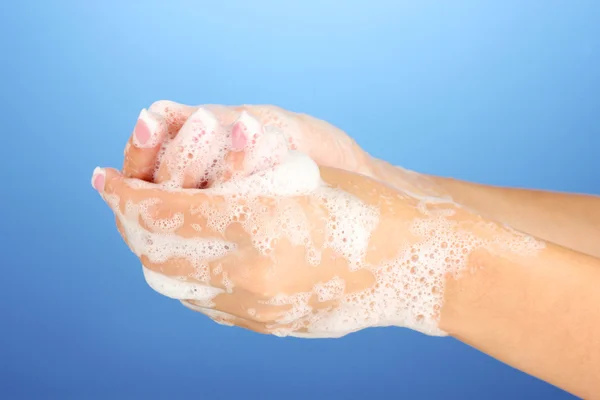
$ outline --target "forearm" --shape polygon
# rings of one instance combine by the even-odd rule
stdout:
[[[440,325],[442,329],[458,339],[512,366],[584,398],[600,398],[600,289],[600,260],[551,244],[537,256],[521,257],[507,254],[499,255],[481,251],[471,254],[469,261],[469,267],[472,273],[465,273],[458,279],[448,278]]]
[[[600,197],[587,195],[559,193],[537,190],[506,188],[477,184],[448,178],[432,177],[435,182],[456,202],[474,210],[489,218],[506,224],[534,236],[589,255],[600,257]]]
[[[503,223],[528,234],[595,257],[600,257],[600,196],[559,193],[536,190],[496,187],[442,177],[415,173],[392,165],[382,160],[373,159],[372,163],[375,175],[384,181],[396,186],[408,185],[411,189],[427,193],[437,197],[449,196],[456,202],[490,219]]]

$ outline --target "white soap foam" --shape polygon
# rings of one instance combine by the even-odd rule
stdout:
[[[230,141],[223,128],[214,114],[204,108],[198,108],[185,123],[178,134],[169,145],[165,152],[163,168],[168,168],[171,178],[164,184],[174,190],[182,187],[186,179],[196,182],[209,181],[216,179],[223,173],[225,166],[222,161],[230,147]]]
[[[184,223],[182,214],[177,214],[171,219],[163,219],[154,221],[151,225],[155,231],[151,232],[140,225],[139,220],[152,220],[148,214],[148,208],[160,203],[160,199],[151,198],[138,204],[128,203],[125,208],[125,213],[121,212],[119,207],[120,199],[113,195],[105,195],[106,200],[114,211],[123,229],[123,234],[133,252],[139,257],[146,256],[150,262],[158,265],[174,258],[179,258],[188,260],[196,271],[194,275],[183,279],[192,278],[196,281],[208,284],[210,280],[209,262],[219,259],[236,249],[236,245],[219,239],[191,238],[182,238],[173,232]],[[210,294],[215,295],[223,291],[219,289],[214,289],[202,284],[189,283],[168,277],[145,268],[144,274],[148,284],[160,293],[168,297],[180,299],[205,299]]]
[[[375,286],[360,292],[341,295],[338,305],[329,309],[308,311],[310,296],[306,293],[301,296],[279,297],[277,304],[287,304],[293,306],[277,324],[285,322],[284,326],[272,325],[278,336],[292,336],[306,338],[336,338],[365,328],[379,326],[403,326],[430,335],[445,336],[446,332],[438,328],[440,312],[443,305],[446,274],[457,277],[466,268],[468,257],[474,250],[484,248],[491,251],[510,251],[517,255],[528,256],[536,254],[545,247],[544,243],[525,235],[487,223],[483,228],[496,233],[488,239],[478,237],[468,231],[457,228],[457,224],[446,217],[455,213],[454,205],[446,200],[424,199],[417,208],[423,212],[423,217],[411,222],[411,233],[421,239],[411,244],[400,246],[397,257],[379,265],[362,265],[374,274],[376,281]],[[323,285],[315,285],[313,293],[322,299]],[[449,208],[438,208],[445,202]],[[363,224],[370,219],[363,215]]]
[[[257,172],[254,174],[241,179],[234,179],[224,182],[218,182],[212,187],[205,190],[205,193],[216,195],[228,195],[249,196],[253,197],[262,196],[281,196],[285,197],[306,195],[310,194],[325,184],[321,180],[319,167],[311,158],[304,154],[294,151],[290,151],[285,158],[283,158],[279,164],[271,168]]]
[[[205,307],[213,307],[212,299],[219,294],[223,293],[223,290],[206,285],[188,282],[182,280],[169,277],[162,274],[143,267],[144,276],[149,286],[157,292],[167,297],[175,299],[188,299],[203,303]]]

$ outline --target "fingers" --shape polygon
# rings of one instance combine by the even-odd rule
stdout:
[[[170,139],[174,138],[187,120],[199,107],[191,106],[165,100],[161,100],[154,103],[150,106],[149,111],[162,117],[168,128],[168,136]]]
[[[264,127],[258,119],[246,111],[242,111],[239,118],[233,125],[231,135],[231,145],[233,151],[243,151],[245,154],[243,165],[243,171],[248,175],[274,167],[284,159],[288,152],[288,147],[286,138],[280,130],[272,129]]]
[[[144,222],[147,229],[157,232],[164,232],[170,230],[169,225],[165,220],[170,216],[181,214],[191,215],[195,207],[201,206],[220,208],[223,202],[223,198],[218,196],[210,196],[200,191],[182,189],[178,191],[168,191],[155,184],[136,179],[128,178],[115,169],[98,167],[94,170],[91,183],[116,214],[120,214],[136,223],[140,221]],[[195,232],[189,224],[185,224],[187,230]],[[143,210],[144,214],[140,215]]]
[[[359,147],[355,141],[340,129],[325,121],[305,114],[288,111],[275,106],[265,105],[257,105],[243,107],[258,117],[263,124],[279,128],[286,136],[290,149],[297,150],[310,155],[312,159],[320,165],[344,169],[373,176],[370,166],[370,156]]]
[[[154,174],[157,157],[163,143],[167,138],[168,131],[166,123],[162,117],[147,110],[143,109],[138,118],[136,125],[125,150],[124,156],[123,175],[129,178],[134,178],[148,181],[152,181]]]
[[[233,177],[244,178],[254,173],[274,167],[284,159],[288,152],[286,137],[279,131],[264,128],[260,121],[246,111],[242,111],[234,122],[228,126],[223,126],[221,121],[230,120],[231,116],[221,109],[216,109],[220,115],[216,115],[206,108],[199,108],[186,122],[177,136],[169,145],[156,176],[156,183],[169,182],[170,187],[202,188],[226,181]]]
[[[134,252],[144,263],[146,281],[153,289],[170,298],[184,299],[203,310],[199,310],[223,323],[228,323],[263,333],[270,333],[267,323],[272,323],[284,310],[279,307],[265,306],[255,300],[255,296],[248,294],[240,297],[237,287],[241,279],[252,279],[252,269],[249,277],[238,271],[234,274],[234,268],[239,266],[240,256],[254,266],[252,254],[246,246],[240,254],[236,251],[238,244],[248,240],[239,227],[241,240],[227,242],[212,236],[204,220],[193,216],[191,209],[199,204],[199,199],[212,200],[201,191],[180,189],[176,192],[167,191],[155,184],[126,178],[115,169],[98,169],[93,172],[92,184],[114,210],[117,217],[119,230]],[[223,319],[223,312],[233,319]],[[200,225],[199,230],[192,228],[194,224]],[[229,230],[229,239],[234,237]],[[215,307],[220,313],[209,307]],[[222,268],[216,267],[222,263]]]
[[[188,308],[194,311],[204,314],[214,321],[222,325],[229,326],[235,326],[250,330],[259,333],[266,334],[270,334],[269,330],[266,328],[264,323],[257,322],[229,314],[226,312],[210,308],[203,307],[198,305],[193,301],[184,300],[180,302]]]
[[[185,263],[190,263],[194,266],[203,260],[208,261],[220,259],[233,250],[238,243],[245,244],[251,239],[241,224],[235,222],[234,210],[239,209],[239,205],[226,201],[223,196],[209,194],[205,191],[190,189],[169,190],[152,183],[126,178],[115,169],[107,168],[96,168],[92,180],[92,186],[99,192],[121,223],[120,227],[129,246],[140,257],[151,254],[165,253],[167,249],[174,249],[171,254],[149,259],[149,265],[156,264],[156,269],[167,268],[161,264],[173,259],[172,274],[185,269]]]
[[[263,324],[252,321],[233,315],[221,310],[213,308],[212,300],[222,292],[222,290],[208,286],[186,283],[171,278],[165,277],[158,273],[145,269],[144,274],[147,282],[150,287],[159,293],[174,299],[179,299],[184,306],[194,311],[202,313],[221,325],[231,326],[235,325],[261,333],[268,333]]]
[[[184,292],[193,290],[198,294],[200,286],[211,285],[210,263],[217,260],[226,260],[238,247],[238,242],[246,240],[242,228],[234,226],[226,231],[232,241],[225,237],[226,233],[207,225],[207,218],[198,209],[208,210],[223,209],[223,198],[216,196],[209,196],[198,191],[189,191],[182,189],[176,192],[169,192],[151,183],[125,178],[116,170],[96,168],[91,182],[115,214],[119,231],[130,248],[140,259],[145,267],[164,276],[179,279],[166,285],[164,279],[158,287],[163,289],[158,291],[170,297],[175,296],[164,291],[171,288],[181,295],[177,298],[191,298]],[[217,286],[228,287],[224,284]]]
[[[141,184],[137,187],[127,184],[128,180],[132,182],[136,180],[128,178],[115,169],[111,168],[102,168],[98,167],[94,169],[92,177],[92,185],[94,189],[98,191],[101,196],[106,200],[106,197],[113,195],[125,200],[126,201],[130,201],[135,198],[142,188],[151,189],[155,187],[153,184],[137,180]]]
[[[221,105],[210,104],[202,106],[207,109],[213,113],[217,117],[219,121],[222,126],[229,126],[233,124],[238,118],[240,114],[241,109],[238,108],[240,107]]]
[[[155,172],[168,142],[175,136],[189,116],[194,112],[194,107],[189,106],[169,101],[159,101],[152,104],[148,110],[142,109],[133,132],[126,147],[124,156],[123,175],[129,178],[134,178],[153,182]]]
[[[221,121],[230,120],[231,116],[219,108],[212,108],[219,112],[218,117],[207,108],[203,107],[196,110],[184,124],[177,136],[169,143],[155,177],[155,182],[165,184],[172,188],[203,188],[218,182],[229,180],[232,176],[243,177],[273,167],[282,161],[288,151],[286,137],[279,131],[265,129],[261,123],[247,112],[243,111],[231,126],[223,126]]]
[[[169,101],[159,101],[152,104],[150,108],[141,112],[132,135],[126,147],[123,174],[126,177],[162,183],[168,182],[170,186],[190,188],[205,187],[213,181],[228,180],[234,174],[248,175],[272,167],[278,163],[287,152],[288,140],[282,131],[275,132],[271,129],[265,129],[259,119],[265,119],[262,111],[258,118],[247,112],[248,107],[234,107],[215,105],[200,107],[189,106]],[[205,136],[203,142],[199,137],[203,130]],[[274,125],[270,128],[280,126],[278,119]],[[260,111],[260,107],[250,107]]]
[[[228,145],[227,135],[214,114],[205,108],[199,108],[188,118],[175,138],[168,144],[155,178],[155,182],[167,185],[172,188],[179,188],[183,187],[190,188],[200,187],[207,182],[214,179],[224,168],[224,161]]]
[[[187,299],[194,302],[199,305],[206,307],[212,307],[212,300],[217,296],[224,292],[224,290],[216,287],[198,282],[192,282],[183,280],[176,276],[172,277],[159,272],[147,268],[143,268],[144,277],[147,283],[152,289],[166,297],[179,300],[183,299]]]

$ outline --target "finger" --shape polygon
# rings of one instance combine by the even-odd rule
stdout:
[[[206,307],[213,307],[212,299],[225,291],[222,289],[213,287],[209,285],[196,282],[191,282],[182,280],[177,277],[171,277],[156,271],[149,269],[144,266],[143,270],[145,279],[147,283],[153,290],[166,297],[179,300],[187,299],[194,302],[199,305]]]
[[[190,190],[168,191],[156,184],[139,180],[124,177],[119,171],[111,168],[98,168],[94,170],[92,178],[92,185],[115,212],[130,222],[139,223],[146,229],[152,232],[161,233],[177,230],[177,234],[186,234],[194,237],[189,232],[199,233],[191,225],[196,222],[205,224],[201,227],[206,229],[205,222],[202,218],[194,217],[197,213],[193,210],[200,206],[218,209],[222,208],[223,198],[219,196],[212,196],[197,190]],[[169,224],[168,219],[172,219],[179,214],[187,216],[186,222],[182,227],[175,224]]]
[[[288,305],[275,306],[271,305],[265,305],[268,301],[267,297],[257,302],[256,294],[235,288],[232,294],[227,293],[223,293],[217,296],[213,299],[214,307],[219,310],[239,318],[267,325],[272,325],[288,311],[292,308]]]
[[[145,182],[132,187],[132,182],[142,182],[124,178],[118,171],[111,169],[96,169],[91,183],[102,195],[115,214],[118,230],[130,249],[142,262],[147,283],[156,291],[168,297],[180,299],[209,300],[219,293],[229,290],[226,274],[222,274],[220,280],[210,272],[216,261],[235,257],[237,246],[236,241],[229,241],[223,237],[223,233],[209,229],[206,218],[194,213],[194,208],[200,204],[197,199],[207,197],[202,193],[196,199],[193,194],[170,193],[157,188],[155,184]],[[237,227],[240,236],[244,234],[241,227]],[[210,203],[205,204],[210,208]]]
[[[178,263],[189,262],[196,272],[198,262],[218,260],[235,249],[234,243],[245,244],[251,239],[240,224],[235,223],[231,213],[237,206],[227,203],[223,196],[211,195],[204,191],[189,189],[180,189],[176,191],[168,191],[156,184],[133,179],[127,179],[115,169],[107,168],[96,168],[92,178],[92,184],[112,210],[120,221],[122,230],[137,257],[148,256],[151,262],[159,265],[167,262]],[[215,224],[215,220],[209,219],[209,214],[215,216],[216,220],[224,224]],[[174,265],[173,271],[181,270],[180,266]]]
[[[168,143],[176,134],[195,108],[190,106],[164,100],[153,103],[148,110],[142,110],[125,150],[125,159],[122,171],[124,176],[153,182],[155,172],[160,164],[160,160]]]
[[[174,139],[169,143],[155,178],[156,183],[166,184],[173,189],[182,187],[191,188],[199,187],[215,179],[225,168],[224,160],[229,146],[227,135],[225,131],[214,114],[205,108],[199,108],[190,116]]]
[[[91,184],[106,201],[109,196],[119,200],[118,202],[123,204],[128,203],[137,204],[142,200],[156,196],[162,200],[172,200],[177,201],[177,196],[168,192],[161,191],[159,187],[152,183],[132,178],[127,178],[121,173],[115,169],[111,168],[103,168],[97,167],[93,172]]]
[[[323,120],[315,118],[305,114],[288,111],[272,105],[248,105],[242,107],[255,115],[265,125],[278,127],[285,134],[290,149],[297,150],[310,155],[312,159],[320,165],[340,168],[369,175],[373,173],[370,168],[370,156],[360,148],[356,142],[342,130]]]
[[[229,126],[233,124],[239,117],[241,109],[235,106],[218,105],[212,104],[202,106],[212,112],[218,119],[222,126]]]
[[[284,159],[288,152],[288,147],[286,139],[282,131],[265,127],[256,117],[243,110],[239,119],[233,126],[232,131],[232,149],[235,151],[244,151],[245,155],[243,168],[246,173],[250,174],[272,168],[278,164]]]
[[[184,300],[181,304],[192,310],[198,312],[207,316],[219,324],[229,326],[235,326],[250,330],[259,333],[266,334],[270,334],[269,330],[265,326],[264,324],[238,317],[216,309],[207,308],[196,305],[193,301],[188,301]]]
[[[199,107],[182,104],[166,100],[155,101],[149,108],[149,111],[162,117],[167,126],[168,138],[173,139],[187,120]]]
[[[123,230],[140,229],[165,236],[175,234],[174,242],[193,238],[214,239],[222,239],[245,245],[251,240],[249,233],[245,232],[238,219],[248,217],[244,200],[226,199],[224,196],[197,189],[188,189],[168,190],[157,184],[126,178],[116,170],[111,168],[96,168],[92,177],[92,185],[116,214],[124,221],[135,226]],[[268,202],[269,199],[259,198],[259,202]],[[170,243],[174,246],[178,243]]]
[[[258,119],[249,113],[242,107],[233,107],[210,105],[198,108],[183,125],[180,132],[166,147],[164,155],[159,157],[160,161],[155,177],[156,182],[163,183],[168,182],[171,187],[202,188],[215,182],[229,180],[233,175],[244,176],[273,167],[283,159],[288,150],[287,140],[283,132],[265,128]],[[188,107],[179,114],[184,115],[193,108]],[[169,127],[173,124],[168,122]]]
[[[189,309],[207,316],[212,320],[217,323],[221,325],[230,326],[234,326],[233,321],[236,318],[234,317],[210,308],[196,305],[194,301],[188,300],[180,300],[183,305]]]
[[[126,177],[139,179],[148,181],[152,181],[154,175],[158,154],[163,144],[167,137],[167,125],[162,117],[147,110],[143,109],[140,114],[133,132],[125,149],[124,157],[123,174]]]
[[[206,109],[213,113],[222,127],[229,127],[239,119],[240,113],[245,108],[237,106],[230,106],[210,104],[201,106],[191,106],[164,100],[154,102],[148,110],[159,115],[164,119],[168,128],[168,136],[159,154],[156,170],[157,170],[166,150],[169,141],[176,137],[179,131],[190,116],[201,107]],[[243,160],[243,156],[238,153],[231,154],[230,163],[235,166],[242,164],[238,160]],[[194,187],[195,183],[192,186],[183,184],[183,187]],[[230,129],[226,131],[230,135]]]
[[[156,176],[156,172],[159,170],[162,160],[170,142],[176,137],[183,126],[188,119],[199,107],[197,106],[192,106],[166,100],[161,100],[156,102],[155,102],[150,106],[149,110],[161,116],[164,120],[167,126],[167,138],[163,143],[158,154],[154,168],[155,174],[154,179]]]
[[[233,286],[231,281],[226,274],[219,275],[215,273],[217,265],[224,261],[229,264],[228,259],[237,259],[235,253],[238,247],[235,243],[216,238],[205,240],[187,241],[187,247],[185,239],[180,241],[177,251],[170,251],[170,256],[159,259],[144,255],[140,257],[145,268],[159,274],[167,279],[175,279],[182,284],[208,286],[219,289],[223,292],[230,292]],[[190,299],[190,296],[183,296],[178,299]]]
[[[260,171],[263,171],[274,167],[283,161],[288,152],[288,148],[285,136],[281,132],[266,128],[261,123],[258,119],[243,109],[238,118],[229,128],[230,143],[226,161],[226,169],[221,179],[225,181],[235,178],[244,178]]]

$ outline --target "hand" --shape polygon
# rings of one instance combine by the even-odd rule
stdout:
[[[336,169],[322,168],[321,175],[326,184],[309,194],[290,197],[262,197],[211,194],[211,190],[167,190],[157,185],[123,177],[115,170],[98,170],[94,180],[105,179],[105,185],[98,188],[117,216],[119,231],[144,266],[147,281],[154,289],[220,321],[267,333],[314,337],[336,337],[371,326],[398,325],[436,334],[443,287],[443,271],[428,258],[452,248],[457,260],[462,256],[443,227],[420,212],[418,202],[363,176]],[[421,235],[427,223],[439,233],[430,238]]]
[[[220,321],[267,333],[312,337],[336,337],[371,326],[398,325],[433,334],[444,334],[437,328],[446,274],[459,271],[465,265],[469,251],[492,243],[464,227],[478,224],[478,219],[453,204],[433,199],[420,200],[361,175],[338,169],[318,168],[309,158],[297,153],[290,154],[275,137],[248,145],[256,136],[222,135],[209,112],[198,110],[187,121],[161,158],[170,162],[160,163],[157,184],[126,178],[114,170],[98,170],[92,181],[116,214],[119,231],[143,264],[147,281],[154,289]],[[177,189],[177,184],[193,185],[199,177],[214,180],[211,189]]]
[[[174,138],[184,124],[193,113],[202,108],[214,114],[222,126],[229,126],[238,120],[243,111],[255,117],[261,125],[276,127],[286,134],[291,149],[307,154],[320,165],[331,166],[356,172],[369,170],[369,156],[345,133],[324,121],[306,115],[287,111],[275,106],[267,105],[224,106],[218,105],[189,106],[169,101],[157,101],[147,110],[142,110],[136,129],[138,136],[132,135],[126,153],[124,170],[130,171],[131,177],[146,178],[147,174],[140,170],[139,166],[147,167],[147,154],[153,159],[163,143]]]
[[[235,123],[248,129],[239,117],[244,114],[254,117],[259,125],[277,128],[284,133],[291,149],[307,154],[319,165],[333,167],[359,173],[381,181],[405,191],[420,195],[431,195],[442,196],[446,194],[428,176],[390,165],[369,155],[363,150],[346,133],[326,122],[309,116],[288,111],[275,106],[265,105],[226,106],[219,105],[189,106],[169,101],[157,101],[147,110],[142,111],[134,132],[126,147],[123,174],[126,176],[154,182],[156,172],[159,168],[163,154],[192,114],[202,108],[214,114],[220,125],[228,128],[230,134]]]

